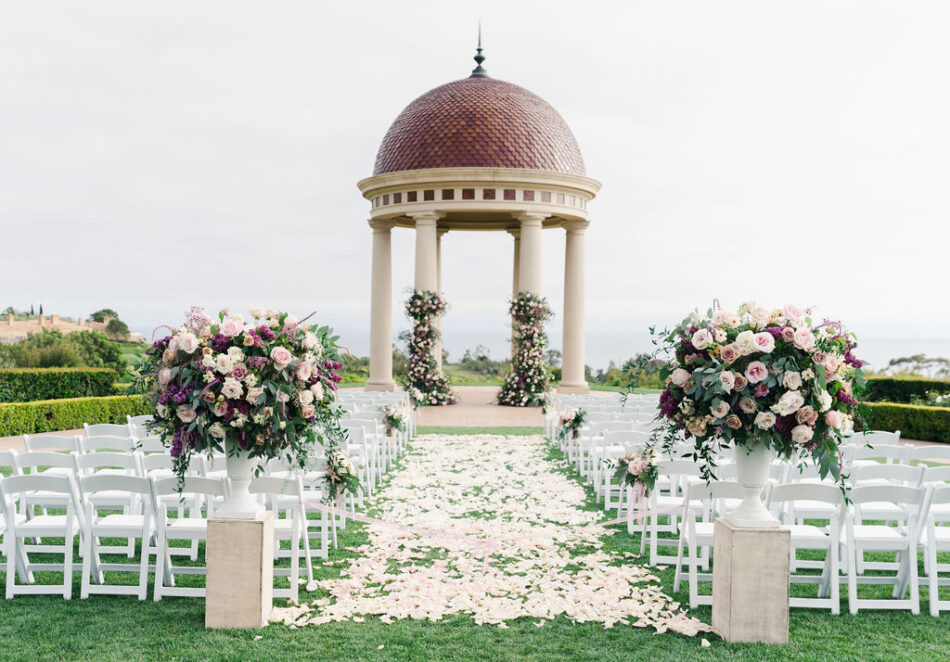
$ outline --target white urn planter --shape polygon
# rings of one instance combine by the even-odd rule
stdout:
[[[772,455],[771,450],[764,444],[758,443],[751,447],[741,446],[735,447],[736,479],[745,494],[739,505],[725,516],[728,521],[736,527],[747,528],[775,528],[780,526],[780,521],[769,512],[762,500],[762,494],[769,481],[769,472]]]
[[[226,460],[226,469],[229,486],[229,493],[221,507],[215,510],[215,517],[227,519],[253,519],[266,510],[264,506],[254,499],[249,490],[250,484],[260,458],[252,458],[234,442],[227,440],[225,444]]]

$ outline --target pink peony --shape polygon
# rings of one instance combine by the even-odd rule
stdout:
[[[690,378],[692,373],[682,368],[676,368],[670,376],[671,381],[676,385],[682,388]]]
[[[305,381],[309,380],[312,375],[313,370],[311,364],[305,361],[302,361],[296,366],[295,373],[297,379],[301,381]]]
[[[761,332],[754,335],[752,340],[754,348],[757,350],[764,353],[768,353],[772,352],[775,346],[775,340],[771,333],[765,332]]]
[[[270,357],[278,368],[281,369],[285,367],[289,364],[293,357],[289,350],[278,345],[271,350]]]
[[[764,363],[760,361],[753,361],[748,366],[745,372],[745,377],[750,384],[756,384],[765,380],[768,376],[768,370]]]
[[[805,312],[799,307],[790,304],[786,304],[782,310],[783,315],[789,323],[795,326],[800,326],[804,319]]]
[[[178,341],[178,348],[183,352],[190,355],[196,351],[199,345],[199,340],[195,335],[189,332],[179,333],[177,337]]]
[[[825,415],[825,422],[830,427],[837,430],[841,429],[844,422],[844,415],[839,411],[833,410],[827,412]]]
[[[228,318],[223,321],[220,327],[220,332],[227,337],[234,337],[240,334],[243,330],[243,324],[239,321],[232,318]]]

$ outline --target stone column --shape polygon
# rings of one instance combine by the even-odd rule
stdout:
[[[394,391],[396,386],[392,373],[392,299],[391,230],[394,225],[393,221],[371,220],[370,225],[373,231],[372,270],[370,328],[370,376],[364,388],[369,391]]]
[[[542,222],[546,216],[538,213],[523,213],[517,218],[520,222],[520,252],[518,285],[520,293],[526,291],[540,296],[542,280],[541,263],[541,240]]]
[[[508,230],[514,240],[513,244],[514,248],[513,255],[513,272],[512,295],[512,299],[516,298],[519,292],[519,280],[521,240],[520,239],[520,230],[516,229]],[[511,337],[511,355],[513,359],[516,352],[516,345],[514,333],[514,326],[512,322]]]
[[[416,241],[415,246],[415,266],[414,287],[418,290],[437,291],[439,286],[438,277],[437,221],[440,215],[432,211],[411,215],[415,222]]]
[[[442,238],[449,230],[437,230],[436,247],[436,267],[437,293],[442,297],[442,266],[441,253]],[[442,359],[443,347],[441,335],[442,330],[441,319],[441,314],[434,319],[434,325],[439,335],[434,348],[437,366],[441,373],[442,368]]]
[[[585,376],[585,232],[588,221],[565,221],[566,237],[562,361],[562,377],[557,390],[563,393],[585,393],[589,391]]]

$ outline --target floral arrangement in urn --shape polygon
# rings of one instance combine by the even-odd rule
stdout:
[[[192,307],[185,323],[147,349],[147,380],[151,385],[149,395],[155,416],[149,426],[170,447],[174,471],[182,481],[195,453],[227,452],[230,470],[231,457],[252,461],[286,456],[302,468],[319,443],[329,452],[344,439],[339,425],[340,409],[332,405],[340,378],[337,339],[328,327],[306,326],[293,316],[270,309],[251,309],[253,323],[224,309],[214,321],[200,308]]]
[[[413,321],[413,328],[409,346],[409,360],[406,389],[415,406],[430,405],[434,406],[454,404],[455,399],[448,380],[439,368],[434,352],[439,335],[433,320],[446,310],[446,302],[437,293],[430,291],[414,290],[405,304],[406,313]]]
[[[644,494],[648,495],[654,488],[658,477],[658,461],[659,455],[654,447],[647,447],[642,452],[629,454],[617,460],[614,480],[622,487],[638,487],[642,489]]]
[[[515,349],[510,371],[506,377],[498,397],[498,404],[523,407],[545,405],[549,377],[546,362],[545,351],[548,339],[544,329],[544,323],[553,315],[545,298],[529,292],[521,292],[511,302],[509,311],[512,318]]]
[[[327,452],[327,466],[326,473],[329,493],[328,500],[332,502],[346,492],[356,495],[360,489],[360,483],[357,471],[348,454],[341,448],[333,448]]]
[[[746,465],[755,463],[759,474],[767,469],[770,457],[813,459],[823,479],[829,475],[841,481],[839,448],[843,436],[853,431],[859,396],[865,385],[860,360],[852,353],[858,344],[839,322],[812,323],[809,310],[790,305],[772,310],[748,301],[735,312],[718,309],[688,317],[674,329],[662,333],[658,345],[673,360],[660,372],[667,386],[660,396],[660,430],[666,450],[683,438],[694,442],[693,457],[699,461],[704,478],[714,478],[715,459],[722,449],[733,445],[739,474]],[[760,503],[754,505],[761,515]]]

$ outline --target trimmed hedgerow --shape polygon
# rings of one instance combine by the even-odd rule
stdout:
[[[91,397],[0,404],[0,436],[31,434],[80,428],[85,423],[125,423],[127,415],[135,416],[151,413],[148,401],[144,396],[127,396]]]
[[[116,393],[114,382],[118,379],[118,375],[114,370],[103,368],[15,368],[0,370],[0,403],[38,401],[70,398],[110,396]]]
[[[901,430],[901,438],[950,443],[950,408],[922,406],[885,402],[879,403],[869,402],[864,404],[867,408],[866,429],[893,431]]]
[[[864,398],[868,402],[887,402],[908,404],[916,397],[925,398],[929,392],[950,393],[950,380],[946,380],[910,377],[868,377],[867,380],[868,388]]]

